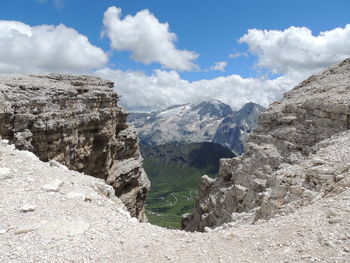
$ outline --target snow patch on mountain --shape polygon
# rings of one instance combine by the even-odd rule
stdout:
[[[258,117],[264,108],[257,104],[253,103],[248,103],[242,107],[239,111],[233,111],[230,106],[217,100],[212,100],[194,104],[175,105],[161,111],[146,113],[129,113],[128,121],[132,123],[139,133],[139,137],[142,144],[150,146],[160,145],[168,143],[216,142],[226,147],[239,154],[243,152],[243,147],[246,136],[249,133],[255,128]]]

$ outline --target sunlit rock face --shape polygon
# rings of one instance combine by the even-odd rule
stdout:
[[[190,231],[203,231],[205,227],[216,227],[233,220],[237,217],[237,213],[248,212],[255,212],[255,219],[272,217],[276,214],[292,210],[296,207],[309,203],[315,198],[320,198],[333,188],[342,183],[347,182],[350,160],[349,145],[349,132],[343,132],[350,129],[350,58],[317,75],[312,76],[284,95],[282,100],[273,104],[261,115],[257,129],[248,137],[245,153],[240,157],[221,160],[221,164],[218,178],[214,180],[204,176],[200,185],[199,199],[192,213],[184,216],[183,221],[183,228]]]
[[[117,105],[118,96],[113,90],[114,83],[98,78],[87,76],[55,74],[36,76],[32,75],[13,74],[9,75],[0,75],[0,136],[15,144],[17,148],[31,151],[44,161],[55,160],[72,169],[104,180],[114,187],[116,195],[122,200],[132,215],[141,221],[145,220],[144,209],[144,204],[150,184],[142,166],[142,158],[140,154],[136,132],[126,124],[126,111]]]

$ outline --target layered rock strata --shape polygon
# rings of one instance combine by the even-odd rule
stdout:
[[[342,132],[350,129],[350,58],[317,75],[312,76],[284,95],[282,100],[272,104],[260,118],[258,127],[247,141],[245,154],[240,157],[221,160],[219,176],[215,181],[206,176],[202,177],[199,198],[192,214],[185,215],[183,219],[183,228],[190,231],[202,231],[207,227],[216,227],[233,220],[240,213],[253,211],[255,219],[272,217],[277,213],[285,212],[323,196],[337,183],[349,175],[350,160],[349,151],[341,151],[332,155],[328,154],[323,154],[329,145],[336,144],[335,150],[342,149]]]
[[[4,138],[15,144],[17,148],[31,151],[43,161],[55,160],[71,169],[99,178],[103,179],[115,189],[115,193],[124,203],[132,216],[136,217],[141,221],[145,220],[144,209],[144,204],[150,184],[142,166],[142,158],[139,151],[137,135],[126,123],[127,114],[125,110],[117,106],[118,96],[113,90],[113,83],[96,77],[56,74],[38,76],[18,75],[0,75],[0,135]]]

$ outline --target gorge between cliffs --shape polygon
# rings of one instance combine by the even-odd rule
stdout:
[[[0,76],[0,195],[0,261],[9,262],[255,262],[350,262],[350,252],[350,58],[316,75],[312,76],[285,94],[282,100],[274,103],[260,116],[257,129],[248,136],[243,156],[221,159],[219,176],[215,179],[203,175],[199,188],[199,196],[193,212],[183,216],[182,226],[186,231],[166,229],[146,223],[145,202],[150,184],[143,167],[136,131],[126,123],[127,112],[117,105],[118,95],[113,91],[113,82],[90,76],[58,74],[38,75],[8,74]]]

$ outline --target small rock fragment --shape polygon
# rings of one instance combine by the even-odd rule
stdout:
[[[21,212],[31,212],[35,211],[36,207],[35,205],[28,204],[24,204],[20,209]]]
[[[329,220],[328,219],[328,223],[333,224],[341,223],[342,222],[341,218],[333,218]]]
[[[0,167],[0,181],[2,181],[6,179],[9,179],[13,177],[10,172],[11,172],[9,168],[4,167]]]
[[[25,234],[36,230],[37,228],[38,227],[30,226],[22,226],[18,228],[17,229],[14,233],[17,235],[21,234]]]
[[[62,186],[64,182],[57,179],[54,180],[54,181],[43,186],[43,189],[49,192],[58,192]]]
[[[7,229],[0,227],[0,234],[3,234],[7,232]]]

